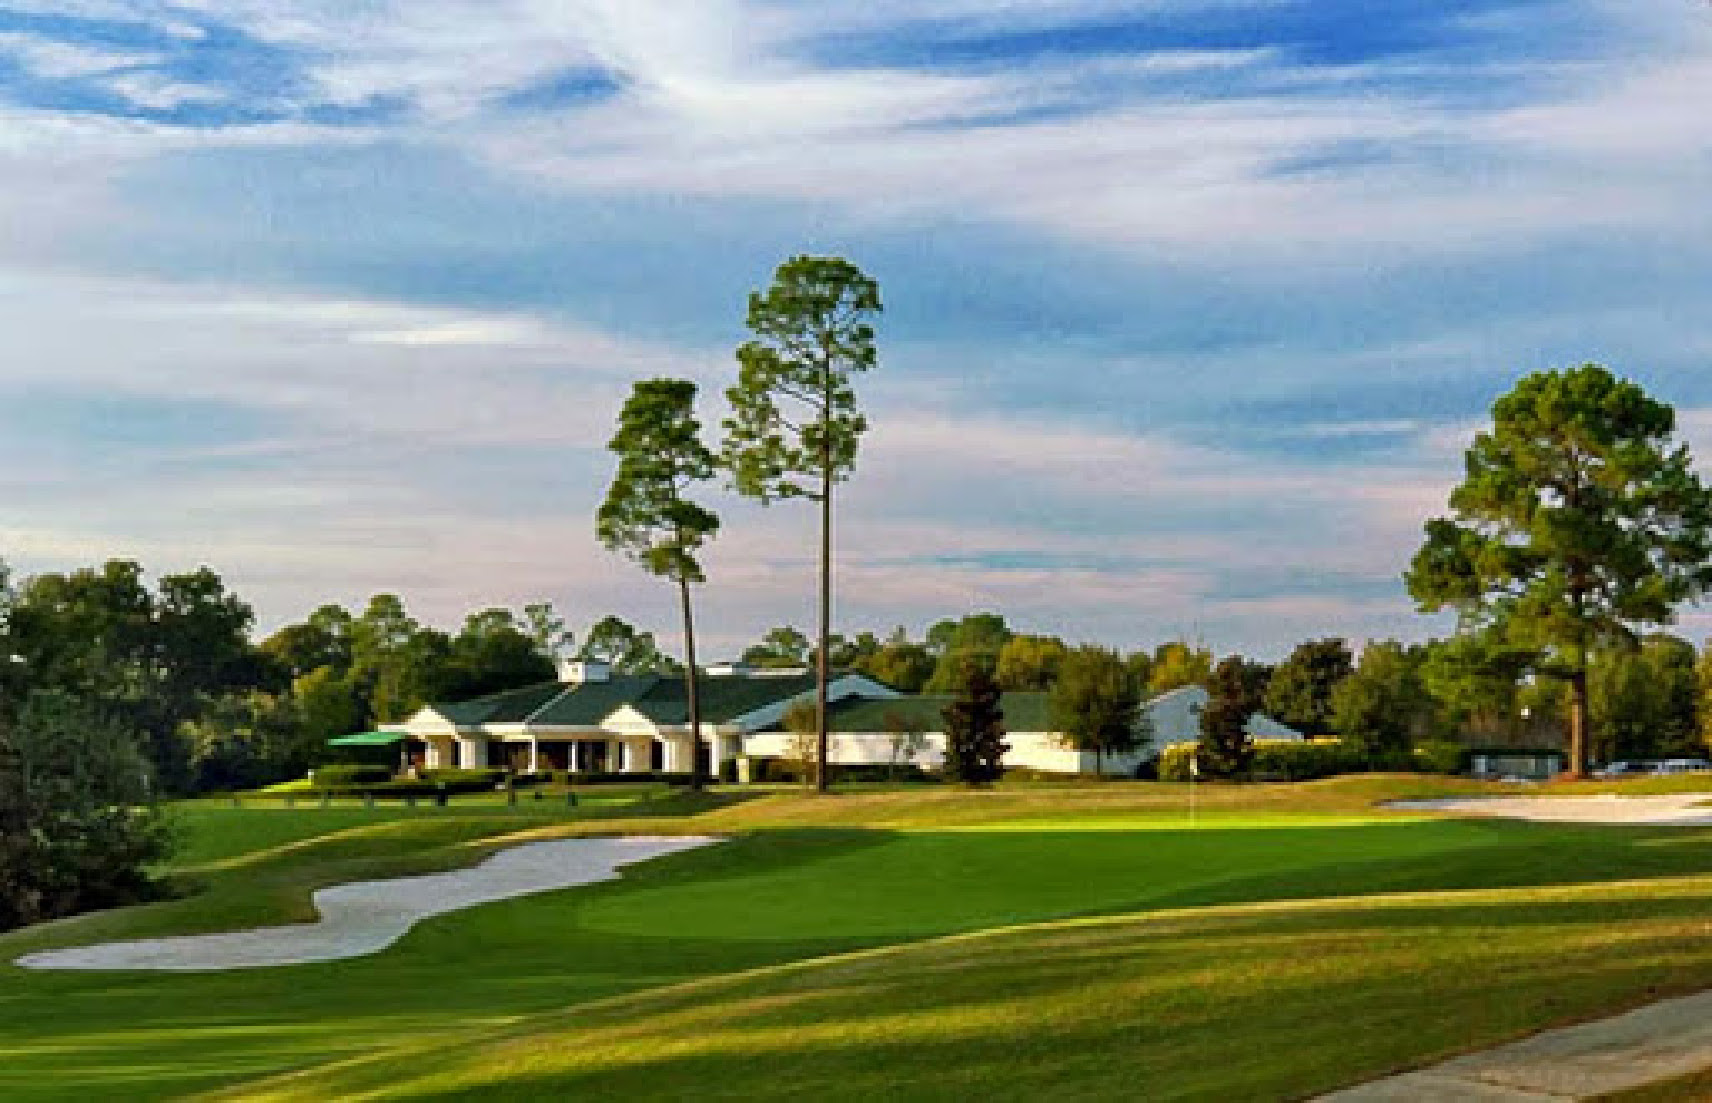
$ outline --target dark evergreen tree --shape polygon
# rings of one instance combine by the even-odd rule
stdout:
[[[1000,689],[990,673],[979,663],[969,663],[964,668],[955,699],[942,712],[946,730],[945,774],[948,779],[972,786],[987,785],[998,780],[1003,772],[1002,757],[1011,748],[1006,741]]]
[[[1251,666],[1238,656],[1224,658],[1213,670],[1208,683],[1209,700],[1201,715],[1201,732],[1199,755],[1201,769],[1215,777],[1237,777],[1246,773],[1253,756],[1252,742],[1247,730],[1249,719],[1258,709],[1261,695]]]

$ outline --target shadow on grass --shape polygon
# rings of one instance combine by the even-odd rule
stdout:
[[[1202,924],[1139,920],[1014,931],[628,997],[549,1018],[531,1031],[483,1032],[407,1062],[388,1057],[274,1085],[293,1089],[293,1098],[321,1098],[387,1086],[401,1097],[449,1099],[623,1098],[1216,1099],[1299,1097],[1712,983],[1712,948],[1701,935],[1712,884],[1670,898],[1628,903],[1609,899],[1325,905],[1296,912],[1208,912]],[[1558,969],[1541,957],[1567,955]]]
[[[1116,1084],[1086,1062],[1112,1064],[1109,1052],[1074,1047],[1122,1045],[1125,1076],[1183,1075],[1182,1058],[1157,1049],[1157,1037],[1243,1038],[1241,1049],[1300,1046],[1271,1015],[1317,1023],[1336,1007],[1342,1020],[1317,1026],[1323,1041],[1370,1021],[1391,1024],[1420,1048],[1362,1050],[1361,1069],[1456,1047],[1477,1034],[1417,1022],[1415,1001],[1474,992],[1501,1006],[1518,983],[1524,1012],[1467,1011],[1489,1036],[1638,995],[1682,965],[1680,984],[1712,983],[1702,927],[1712,889],[1659,883],[1620,900],[1336,902],[1363,893],[1546,886],[1712,872],[1712,848],[1673,845],[1707,831],[1573,828],[1479,820],[1318,828],[943,833],[812,827],[757,831],[629,868],[620,880],[498,903],[427,921],[387,953],[330,965],[182,976],[107,974],[47,978],[4,969],[0,1032],[8,1041],[0,1094],[96,1095],[125,1069],[153,1068],[161,1096],[211,1086],[208,1053],[220,1051],[228,1081],[408,1042],[428,1031],[459,1032],[448,1048],[486,1049],[492,1022],[577,1005],[678,982],[1009,923],[1215,904],[1318,899],[1297,909],[1164,917],[1082,925],[1047,934],[1008,932],[906,948],[911,975],[875,982],[871,965],[810,964],[788,981],[706,981],[734,994],[827,981],[852,999],[815,1017],[851,1026],[823,1043],[741,1033],[792,1030],[791,1020],[740,1007],[707,1028],[731,1047],[717,1056],[676,1052],[698,1036],[659,1037],[635,1063],[506,1082],[505,1092],[526,1097],[546,1083],[614,1094],[794,1094],[754,1080],[758,1063],[790,1065],[780,1084],[840,1096],[933,1094],[938,1083],[1010,1098],[967,1054],[1013,1055],[1014,1084],[1037,1089],[1054,1075],[1097,1096]],[[219,900],[274,908],[273,896],[400,865],[384,834],[333,844],[301,869],[291,863],[233,873]],[[1611,926],[1645,930],[1692,927],[1693,939],[1661,934],[1663,950],[1578,967],[1567,1003],[1545,985],[1555,953],[1542,932],[1592,943]],[[990,1023],[997,1045],[932,1022],[960,999],[976,1009],[1012,1001],[1029,1010],[1041,1039]],[[407,861],[468,863],[458,835],[519,822],[503,814],[402,823],[403,838],[431,834],[436,848]],[[673,794],[679,820],[750,798],[750,794]],[[1158,982],[1078,1011],[1079,989]],[[1308,1053],[1299,1062],[1331,1061],[1330,1074],[1291,1074],[1310,1088],[1337,1083],[1349,1063]],[[1202,1051],[1203,1079],[1231,1088],[1275,1081],[1219,1079],[1220,1053]],[[1279,973],[1317,958],[1349,967],[1306,978]],[[646,830],[635,805],[595,822],[626,818],[625,830]],[[1443,945],[1445,950],[1411,960],[1401,945]],[[1221,1027],[1213,1011],[1226,1004],[1240,1016]],[[886,1020],[887,1007],[927,1019]],[[1365,983],[1402,1006],[1371,1001]],[[1115,1035],[1082,1019],[1108,1017]],[[607,1044],[579,1034],[569,1045]],[[666,1010],[683,1001],[660,992]]]

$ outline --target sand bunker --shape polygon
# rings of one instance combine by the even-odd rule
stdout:
[[[322,919],[317,922],[226,933],[129,941],[30,954],[16,960],[19,966],[42,969],[200,971],[266,967],[329,961],[375,953],[393,944],[423,918],[505,899],[613,879],[621,866],[710,844],[718,840],[704,837],[623,837],[556,840],[532,843],[501,851],[470,869],[421,876],[352,883],[316,891],[312,900]]]
[[[1388,802],[1387,807],[1456,812],[1472,816],[1514,818],[1546,822],[1568,822],[1598,824],[1669,826],[1712,826],[1712,808],[1705,806],[1712,793],[1687,793],[1637,796],[1602,795],[1578,797],[1486,797],[1396,801]]]

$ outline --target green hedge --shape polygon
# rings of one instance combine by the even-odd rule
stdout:
[[[394,772],[391,767],[371,764],[327,764],[313,769],[310,774],[310,781],[315,788],[340,789],[366,784],[384,783],[392,780]]]
[[[647,771],[638,773],[612,772],[577,772],[561,775],[568,785],[593,785],[635,783],[660,783],[679,786],[687,786],[693,783],[693,775],[688,772]],[[705,782],[713,778],[704,777]]]
[[[901,763],[894,767],[886,763],[834,764],[831,768],[831,782],[872,783],[896,781],[909,781],[916,782],[941,780],[936,772],[931,773],[915,763]],[[775,758],[757,758],[752,761],[751,781],[765,783],[806,783],[804,772],[797,763]]]
[[[504,768],[437,768],[424,770],[421,776],[423,781],[445,786],[452,791],[473,791],[477,789],[492,789],[502,785],[507,773]]]
[[[1250,778],[1256,780],[1308,780],[1349,773],[1379,770],[1455,774],[1467,771],[1469,750],[1453,741],[1430,741],[1411,751],[1390,752],[1368,758],[1355,749],[1346,749],[1338,739],[1315,739],[1304,741],[1262,740],[1255,742]],[[1161,781],[1186,781],[1190,779],[1189,761],[1196,748],[1187,744],[1168,747],[1158,759],[1158,776]]]
[[[1367,769],[1369,765],[1359,754],[1344,747],[1340,741],[1329,739],[1303,740],[1255,740],[1250,777],[1260,780],[1307,780]],[[1189,764],[1198,748],[1192,744],[1170,746],[1161,754],[1158,765],[1158,776],[1161,781],[1187,781],[1191,779]]]
[[[458,794],[492,791],[503,783],[507,771],[497,768],[468,769],[450,768],[426,770],[419,779],[394,779],[393,771],[385,767],[334,765],[317,768],[312,774],[310,785],[311,791],[344,794],[372,793],[377,796],[432,796],[439,793]]]

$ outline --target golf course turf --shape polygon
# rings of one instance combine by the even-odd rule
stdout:
[[[1479,791],[1479,786],[1431,779],[1368,777],[1291,786],[1202,787],[1191,825],[1186,787],[1142,784],[1015,786],[977,794],[934,788],[830,796],[728,794],[579,809],[528,804],[421,809],[186,807],[179,898],[0,936],[0,1098],[159,1098],[221,1089],[241,1098],[471,1097],[824,1098],[1292,1098],[1712,983],[1712,829],[1612,828],[1424,818],[1376,809],[1379,799]],[[504,840],[609,833],[724,835],[726,843],[633,867],[618,881],[507,901],[429,920],[385,953],[351,961],[224,974],[34,973],[9,964],[32,950],[308,918],[308,893],[321,885],[468,865]]]

